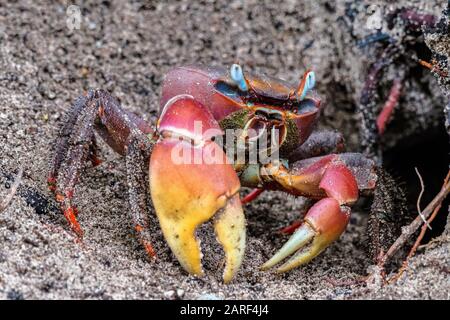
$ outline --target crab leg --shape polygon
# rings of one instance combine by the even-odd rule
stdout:
[[[126,158],[127,179],[129,190],[128,189],[129,194],[130,212],[135,228],[136,235],[141,244],[147,252],[148,256],[152,258],[156,256],[155,250],[151,244],[151,238],[148,227],[149,223],[148,214],[148,204],[147,181],[146,182],[147,170],[144,166],[148,165],[151,151],[153,144],[150,140],[141,136],[133,136],[128,144]]]
[[[402,85],[402,81],[400,78],[396,78],[392,86],[389,94],[388,99],[385,103],[380,113],[377,118],[376,122],[378,130],[378,134],[381,136],[384,132],[387,124],[389,122],[395,107],[397,106],[398,102],[401,92]]]
[[[336,131],[326,130],[320,130],[322,131],[313,132],[303,144],[298,147],[288,155],[288,161],[293,162],[304,159],[321,156],[334,153],[339,153],[343,152],[345,148],[344,141],[342,134]]]
[[[304,222],[304,217],[309,210],[312,206],[313,205],[313,201],[311,199],[307,199],[307,201],[302,209],[302,211],[300,215],[301,218],[294,221],[289,225],[280,229],[279,231],[281,234],[290,235],[294,233]]]
[[[438,17],[434,15],[418,12],[413,9],[409,8],[404,8],[395,11],[387,17],[389,23],[392,24],[394,18],[398,16],[405,23],[407,28],[412,31],[421,31],[423,27],[427,28],[434,27],[438,21]]]
[[[98,154],[99,150],[97,143],[97,139],[96,139],[95,135],[93,135],[91,143],[89,147],[89,152],[88,157],[91,162],[92,166],[95,167],[101,164],[102,162],[102,160],[100,159]]]
[[[362,145],[366,148],[364,153],[375,158],[380,158],[380,155],[376,154],[375,150],[379,139],[376,121],[377,114],[376,113],[376,99],[377,87],[380,80],[381,79],[386,67],[395,59],[398,54],[398,49],[392,44],[385,48],[376,62],[372,64],[368,72],[363,89],[362,90],[358,106],[358,110],[362,116],[361,129],[360,129],[363,135]]]
[[[51,168],[48,178],[48,184],[49,188],[52,192],[56,191],[56,181],[61,165],[63,162],[70,146],[69,144],[69,140],[76,125],[77,120],[79,115],[85,106],[87,99],[88,98],[84,96],[82,96],[76,100],[72,107],[67,114],[66,121],[62,122],[65,124],[61,128],[55,150],[55,155],[52,161]]]
[[[241,204],[246,204],[251,202],[257,198],[258,196],[264,192],[264,189],[255,188],[248,194],[243,198],[241,200]]]
[[[51,166],[48,180],[50,190],[54,192],[57,200],[60,204],[66,218],[72,229],[80,238],[84,234],[77,220],[77,210],[72,201],[75,187],[78,182],[79,175],[89,157],[95,163],[97,158],[94,131],[94,127],[102,135],[108,144],[120,154],[125,154],[126,145],[131,136],[143,136],[154,131],[146,123],[135,116],[124,111],[120,107],[119,101],[111,96],[106,91],[92,90],[85,96],[78,98],[68,113],[68,122],[62,127],[61,135],[56,144],[56,152]]]
[[[87,102],[86,112],[80,114],[76,122],[76,125],[68,141],[69,146],[68,148],[66,157],[62,163],[62,170],[65,170],[65,174],[61,177],[60,182],[62,189],[56,188],[56,198],[58,202],[60,202],[64,215],[69,223],[72,230],[80,237],[84,234],[77,220],[77,209],[72,205],[72,200],[76,183],[77,185],[79,173],[83,166],[88,156],[89,148],[93,135],[93,130],[88,126],[82,124],[85,123],[91,123],[95,120],[98,103],[97,101],[92,100]]]
[[[265,174],[271,174],[270,179],[281,185],[282,189],[296,195],[302,195],[319,199],[309,210],[305,216],[303,222],[283,247],[270,259],[262,266],[263,270],[273,267],[289,256],[293,255],[289,260],[278,268],[276,272],[285,272],[310,261],[324,250],[344,232],[350,217],[350,207],[358,198],[360,188],[371,188],[374,183],[372,175],[372,163],[362,161],[348,153],[347,156],[332,155],[300,162],[290,171],[282,167],[270,167],[265,169]],[[365,171],[362,175],[355,176],[345,162],[355,167],[362,166]]]

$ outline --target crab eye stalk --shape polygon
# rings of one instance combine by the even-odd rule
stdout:
[[[248,91],[248,87],[243,73],[242,67],[238,64],[233,64],[230,69],[230,74],[232,79],[241,91]]]
[[[315,73],[312,71],[308,70],[304,75],[301,81],[297,90],[297,93],[300,98],[300,100],[303,100],[308,92],[309,91],[313,89],[315,85]]]

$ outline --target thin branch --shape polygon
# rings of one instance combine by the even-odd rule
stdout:
[[[420,233],[416,240],[407,257],[403,263],[402,266],[396,275],[395,275],[388,280],[388,284],[389,283],[396,281],[403,273],[407,268],[408,267],[408,263],[411,258],[415,253],[421,242],[425,234],[427,229],[426,225],[423,225]],[[428,220],[427,221],[429,225],[434,219],[437,215],[443,203],[439,203],[437,207],[436,207]],[[450,178],[450,170],[449,170],[442,186],[441,190],[443,190],[445,186],[448,182]]]
[[[420,208],[420,204],[425,188],[424,184],[423,179],[418,170],[416,166],[415,169],[416,173],[418,176],[420,181],[421,189],[420,193],[418,197],[416,205],[419,216],[421,217],[423,221],[430,230],[432,229],[430,225],[428,223],[425,217],[423,216],[422,211]]]
[[[20,168],[20,169],[12,186],[11,185],[11,190],[10,192],[3,200],[0,204],[0,212],[4,211],[9,205],[17,191],[18,188],[21,182],[23,172],[23,168]]]
[[[389,258],[390,259],[397,252],[419,228],[423,223],[422,219],[419,215],[411,224],[406,227],[404,227],[402,233],[388,250],[381,258],[378,264],[381,267],[383,267]],[[435,208],[439,206],[448,194],[450,191],[450,183],[447,182],[444,187],[427,206],[422,212],[423,217],[426,219],[431,215]]]
[[[447,72],[442,70],[438,67],[434,61],[431,63],[428,62],[420,59],[418,59],[418,63],[424,67],[429,69],[429,70],[438,74],[443,78],[447,78],[448,76]]]

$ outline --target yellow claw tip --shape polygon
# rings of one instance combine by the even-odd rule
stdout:
[[[259,268],[260,271],[266,271],[272,267],[274,265],[269,263],[271,261],[269,260],[267,261],[262,265]]]
[[[201,261],[202,257],[199,242],[195,235],[196,228],[213,217],[216,216],[215,227],[217,237],[225,252],[227,262],[223,277],[225,283],[230,282],[240,267],[245,249],[245,221],[238,193],[240,186],[239,179],[231,166],[226,164],[198,164],[194,163],[180,164],[174,164],[171,160],[172,151],[178,146],[176,142],[171,140],[162,140],[154,147],[150,164],[150,187],[152,200],[165,238],[172,251],[185,270],[192,275],[203,276]],[[201,147],[206,148],[214,142],[210,142]],[[183,181],[174,184],[173,181]]]
[[[239,196],[237,194],[229,199],[223,211],[217,217],[215,224],[215,229],[218,241],[223,247],[226,257],[226,264],[223,276],[224,283],[229,283],[237,272],[242,262],[244,254],[246,241],[246,224]]]

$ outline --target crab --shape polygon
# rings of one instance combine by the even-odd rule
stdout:
[[[358,45],[361,49],[370,45],[377,43],[375,51],[376,57],[369,67],[365,82],[360,97],[358,109],[362,117],[361,130],[362,136],[361,143],[364,149],[364,153],[381,163],[382,157],[379,146],[382,137],[389,128],[389,123],[401,96],[404,84],[412,75],[414,66],[420,65],[430,70],[442,79],[448,78],[447,67],[442,61],[427,61],[429,55],[423,39],[423,35],[437,28],[439,21],[438,17],[432,14],[420,12],[410,7],[404,7],[393,10],[388,10],[384,13],[385,18],[383,22],[385,27],[359,41]],[[384,104],[380,109],[377,105],[377,95],[385,79],[384,75],[390,67],[397,67],[394,79],[390,85],[390,90]],[[402,31],[397,35],[392,31],[395,27]],[[412,66],[407,65],[412,61]]]
[[[276,78],[244,71],[240,64],[233,64],[230,69],[192,66],[174,68],[166,75],[162,88],[159,119],[153,126],[134,114],[123,109],[118,99],[103,90],[92,90],[77,99],[69,111],[56,142],[56,148],[48,180],[49,188],[53,191],[72,230],[80,237],[84,234],[77,220],[78,212],[73,202],[74,190],[85,162],[89,159],[95,166],[98,162],[95,132],[114,150],[125,157],[129,192],[129,205],[137,237],[150,257],[155,255],[148,226],[149,221],[147,212],[148,190],[165,240],[182,267],[191,275],[203,276],[200,244],[196,237],[197,227],[214,217],[214,227],[218,241],[223,246],[226,262],[223,275],[224,283],[230,282],[238,271],[243,260],[246,243],[246,222],[242,205],[252,200],[264,190],[281,190],[297,197],[301,196],[312,199],[314,203],[300,221],[289,228],[291,238],[260,268],[264,270],[277,266],[276,272],[285,272],[309,262],[339,238],[348,224],[352,206],[361,195],[369,194],[374,190],[377,180],[375,163],[360,153],[345,153],[342,135],[337,132],[315,130],[315,125],[323,108],[320,97],[314,90],[315,74],[308,69],[297,86]],[[253,192],[240,200],[240,187],[254,188]],[[256,146],[258,157],[249,162],[250,150]],[[230,131],[236,133],[225,143],[221,138]],[[240,151],[245,155],[243,162],[235,160]]]

